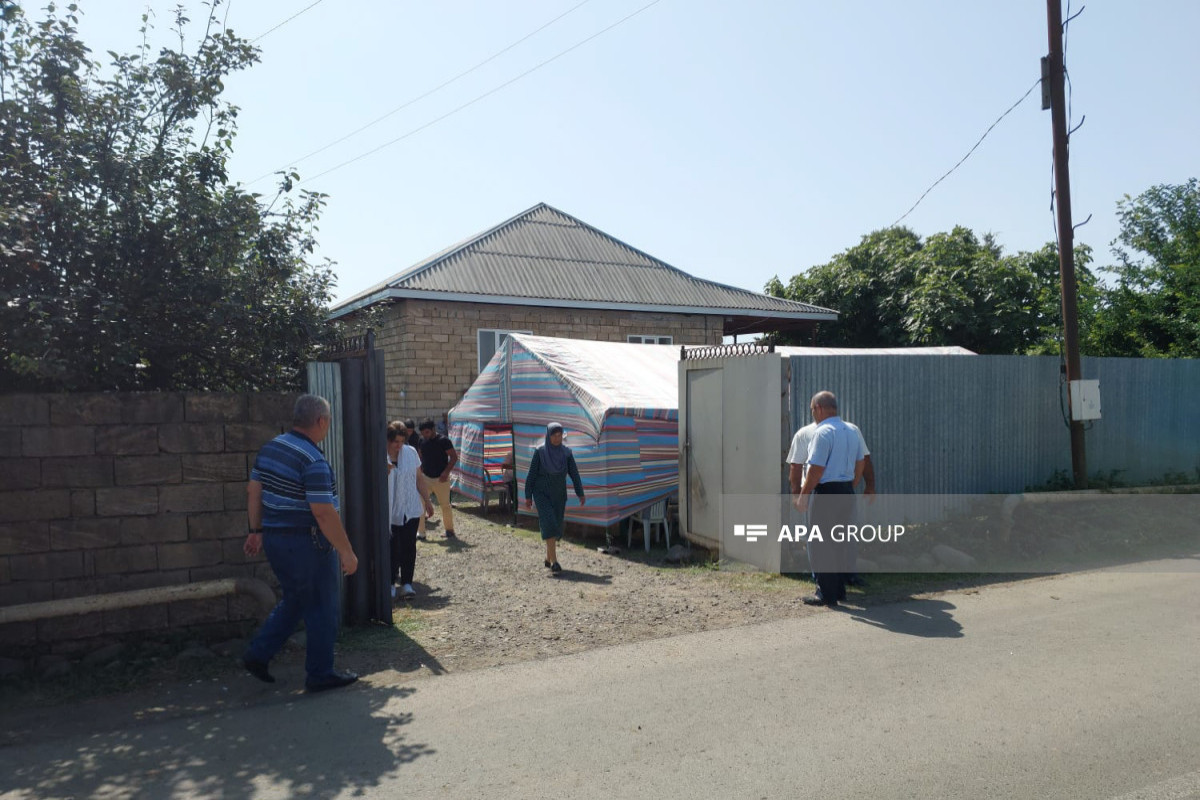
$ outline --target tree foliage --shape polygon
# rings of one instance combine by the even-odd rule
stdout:
[[[1194,178],[1181,185],[1157,185],[1135,198],[1127,197],[1117,205],[1121,231],[1113,249],[1119,264],[1106,270],[1115,276],[1115,284],[1105,292],[1099,321],[1087,344],[1097,355],[1200,358],[1200,181]]]
[[[1007,354],[1053,350],[1060,317],[1057,250],[1052,244],[1036,252],[1006,256],[990,234],[981,238],[963,226],[923,239],[906,227],[895,227],[873,232],[829,262],[793,277],[785,287],[777,278],[767,284],[767,293],[838,310],[839,321],[819,331],[822,345],[867,347],[957,345],[985,354]],[[1092,298],[1096,279],[1087,267],[1091,250],[1082,246],[1075,251],[1082,296]],[[774,340],[787,343],[787,336],[775,335]]]
[[[324,318],[333,281],[329,263],[309,264],[323,195],[291,191],[295,175],[285,176],[271,205],[230,181],[226,167],[232,151],[238,109],[221,99],[226,77],[257,62],[258,51],[210,18],[197,47],[186,46],[187,19],[180,8],[173,22],[179,45],[151,53],[149,16],[143,16],[142,47],[131,56],[110,52],[104,67],[77,36],[77,6],[48,7],[44,19],[33,23],[17,4],[0,0],[0,382],[7,389],[45,390],[289,388],[296,385],[304,362],[327,334]]]

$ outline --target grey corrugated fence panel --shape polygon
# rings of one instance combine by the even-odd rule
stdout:
[[[1116,479],[1128,483],[1159,481],[1169,472],[1186,473],[1194,482],[1200,469],[1200,359],[1164,359],[1085,358],[1082,363],[1083,377],[1100,381],[1102,419],[1090,423],[1085,437],[1089,474],[1119,471]]]
[[[1051,357],[962,356],[857,356],[791,357],[793,421],[809,422],[808,401],[815,392],[826,388],[838,395],[842,417],[859,425],[871,451],[878,478],[877,492],[903,494],[949,494],[1023,491],[1028,485],[1045,482],[1057,469],[1070,469],[1068,432],[1059,407],[1059,359]]]
[[[999,356],[791,356],[791,408],[795,428],[811,419],[807,405],[814,392],[826,388],[838,395],[843,416],[861,427],[877,467],[879,493],[962,493],[1017,492],[1046,482],[1058,471],[1071,471],[1069,433],[1064,420],[1065,395],[1057,357]],[[1124,482],[1158,481],[1169,471],[1191,473],[1200,467],[1200,361],[1109,358],[1083,360],[1083,375],[1101,380],[1102,419],[1092,423],[1087,435],[1088,473],[1116,471]]]
[[[338,496],[341,501],[341,510],[344,520],[345,508],[344,500],[345,496],[344,474],[342,414],[341,367],[340,362],[308,362],[307,367],[307,392],[323,397],[330,402],[333,413],[331,428],[325,439],[321,444],[321,448],[334,471]]]

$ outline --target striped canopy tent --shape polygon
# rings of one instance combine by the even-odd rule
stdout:
[[[534,448],[543,443],[547,422],[560,422],[579,467],[588,501],[583,508],[568,490],[567,521],[604,527],[628,517],[631,513],[678,491],[678,346],[601,342],[509,334],[489,363],[450,414],[450,435],[460,459],[451,479],[454,491],[481,501],[487,476],[496,474],[507,449],[496,445],[501,435],[510,432],[514,448],[519,498],[523,498],[524,482]]]

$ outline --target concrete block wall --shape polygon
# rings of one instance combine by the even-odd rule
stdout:
[[[389,310],[384,328],[376,337],[376,345],[385,352],[388,418],[438,418],[455,404],[478,375],[478,330],[487,329],[531,331],[535,335],[603,341],[625,342],[631,334],[672,336],[674,345],[691,344],[720,345],[722,338],[723,317],[714,315],[657,313],[431,301],[408,299],[396,301]]]
[[[289,427],[295,394],[115,393],[0,396],[0,606],[241,576],[273,578],[263,557],[248,561],[241,551],[246,531],[246,481],[258,447]],[[257,612],[242,598],[222,598],[0,626],[0,650],[75,653],[95,647],[95,637],[114,637],[140,631],[202,627],[229,629],[256,617]]]

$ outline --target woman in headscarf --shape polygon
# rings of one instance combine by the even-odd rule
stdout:
[[[586,503],[582,482],[571,449],[562,444],[564,435],[562,424],[550,423],[547,427],[544,444],[535,449],[525,483],[525,507],[530,510],[536,502],[541,536],[546,544],[545,566],[557,574],[562,569],[557,560],[556,553],[556,542],[562,538],[566,503],[566,478],[569,474],[581,506]]]

